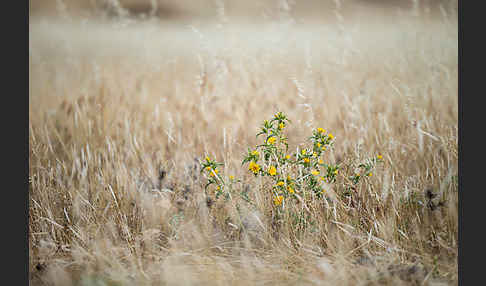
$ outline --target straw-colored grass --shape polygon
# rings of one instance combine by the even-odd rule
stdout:
[[[32,285],[430,285],[457,284],[458,226],[458,103],[457,14],[446,13],[435,19],[413,16],[382,18],[347,18],[337,10],[334,19],[322,22],[301,22],[287,13],[255,25],[228,20],[221,25],[203,24],[180,26],[155,20],[115,22],[30,19],[29,166],[29,266]],[[298,150],[317,126],[335,134],[335,145],[324,157],[326,161],[344,166],[331,190],[332,204],[317,200],[311,202],[307,219],[314,222],[313,228],[297,229],[290,216],[276,222],[268,180],[254,177],[241,162],[248,149],[261,142],[255,137],[263,120],[270,118],[280,110],[293,121],[286,128],[291,151]],[[205,176],[200,175],[198,161],[207,155],[224,164],[221,173],[242,180],[235,185],[235,195],[245,191],[254,204],[250,205],[238,194],[227,201],[204,195]],[[343,187],[355,164],[380,153],[385,161],[349,195],[343,195]],[[303,210],[296,202],[293,210]]]

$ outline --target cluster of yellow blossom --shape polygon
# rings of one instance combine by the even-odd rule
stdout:
[[[276,168],[274,167],[276,166],[270,166],[268,170],[268,172],[271,176],[275,176],[277,172]]]
[[[283,201],[284,197],[281,195],[274,197],[274,204],[277,206],[281,205]]]
[[[257,174],[260,170],[260,166],[256,163],[253,161],[251,161],[249,165],[249,170],[253,172],[255,174]]]

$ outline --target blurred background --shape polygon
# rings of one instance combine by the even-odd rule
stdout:
[[[166,0],[88,0],[84,1],[78,0],[48,0],[42,1],[30,0],[30,17],[41,16],[59,16],[67,13],[70,17],[101,17],[132,16],[141,18],[149,16],[155,16],[162,20],[192,20],[196,19],[213,20],[218,19],[218,8],[224,7],[225,16],[229,18],[255,21],[271,16],[271,11],[277,7],[283,12],[288,11],[297,19],[322,19],[334,14],[335,9],[349,16],[358,15],[363,11],[372,10],[387,15],[408,12],[415,12],[422,15],[431,16],[438,16],[445,11],[457,11],[457,0],[331,0],[327,1],[317,0],[282,1],[272,0],[240,1],[236,0],[216,1]]]

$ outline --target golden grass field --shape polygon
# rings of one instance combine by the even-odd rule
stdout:
[[[204,17],[137,17],[74,13],[74,1],[57,1],[49,13],[32,4],[29,26],[29,281],[33,285],[458,285],[458,16],[453,4],[438,6],[383,6],[372,1],[330,1],[323,7],[282,1],[255,1],[244,16],[236,14],[237,1],[215,1],[205,7]],[[270,119],[281,110],[292,122],[285,127],[290,153],[302,149],[315,128],[323,128],[334,135],[334,145],[323,154],[323,161],[340,165],[335,184],[327,184],[324,198],[311,197],[305,202],[286,197],[285,207],[273,205],[272,182],[268,177],[255,177],[242,162],[249,149],[263,142],[256,135],[265,119]],[[206,156],[223,163],[219,175],[227,181],[230,175],[235,177],[230,199],[216,198],[213,185],[206,190],[207,172],[198,172]],[[345,191],[360,161],[381,155],[384,161],[349,192]]]

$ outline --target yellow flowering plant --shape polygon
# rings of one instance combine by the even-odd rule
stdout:
[[[221,179],[222,179],[218,173],[219,173],[218,167],[224,165],[221,163],[219,163],[213,160],[208,156],[207,155],[203,161],[202,160],[200,173],[205,173],[208,179],[208,181],[205,187],[206,190],[209,185],[214,184],[218,185],[220,191],[221,189]]]
[[[200,173],[205,173],[207,180],[207,182],[204,188],[206,191],[210,185],[215,185],[215,189],[216,199],[220,197],[218,196],[224,195],[226,199],[232,198],[230,192],[232,189],[234,183],[240,182],[240,180],[235,180],[235,177],[231,174],[226,181],[225,178],[220,172],[220,169],[217,168],[224,165],[224,164],[211,159],[207,155],[204,160],[200,163],[201,165],[201,169]]]
[[[349,178],[355,186],[356,185],[358,184],[360,180],[364,177],[370,177],[373,175],[372,170],[376,167],[377,163],[383,163],[383,158],[380,154],[376,156],[375,157],[366,159],[364,162],[359,164],[356,171],[354,175],[349,177]]]
[[[332,149],[335,141],[335,136],[324,129],[320,127],[313,130],[312,135],[308,138],[309,144],[294,153],[289,152],[288,138],[283,134],[291,121],[281,112],[277,112],[271,120],[265,120],[256,136],[264,136],[263,143],[258,145],[253,148],[249,148],[242,161],[242,166],[246,164],[249,173],[255,177],[266,177],[270,182],[270,189],[274,207],[283,210],[286,204],[286,200],[295,199],[306,205],[313,199],[327,197],[324,189],[329,188],[328,184],[335,184],[339,176],[345,179],[344,175],[340,176],[341,165],[326,163],[325,156],[327,151]],[[202,171],[206,170],[208,180],[205,189],[212,184],[216,184],[216,198],[223,193],[229,199],[233,183],[240,182],[232,177],[226,182],[218,167],[222,165],[206,157],[202,164]],[[364,176],[371,177],[371,171],[376,163],[381,162],[383,156],[379,155],[357,166],[361,171],[350,177],[351,181],[355,184]],[[245,200],[249,201],[248,194],[244,194]],[[345,186],[345,190],[350,189]]]
[[[249,148],[247,154],[241,164],[249,163],[248,170],[256,176],[268,176],[273,182],[272,186],[273,199],[281,195],[284,200],[274,206],[285,206],[285,199],[292,198],[308,199],[314,196],[321,198],[323,194],[321,185],[325,182],[332,183],[336,180],[338,165],[333,165],[325,164],[322,157],[327,149],[332,147],[334,137],[321,127],[314,130],[310,138],[311,144],[311,148],[303,148],[294,154],[288,152],[288,140],[283,131],[290,121],[282,112],[277,112],[271,120],[265,120],[257,136],[265,136],[264,143],[256,146],[255,151]],[[319,176],[323,174],[322,171],[328,171],[324,175],[325,181],[319,180]],[[293,180],[289,174],[298,174]]]
[[[265,120],[259,132],[255,137],[265,136],[264,143],[255,147],[258,153],[263,155],[255,157],[254,152],[248,149],[248,153],[241,164],[249,163],[248,169],[256,176],[267,176],[271,178],[273,182],[273,190],[274,198],[275,206],[281,206],[289,193],[293,193],[294,191],[292,187],[288,188],[291,181],[285,179],[283,175],[284,169],[289,169],[288,166],[292,162],[290,153],[288,155],[288,139],[283,132],[284,128],[291,122],[282,112],[277,112],[271,120]],[[266,168],[259,168],[257,173],[253,166],[260,166],[260,164]]]

